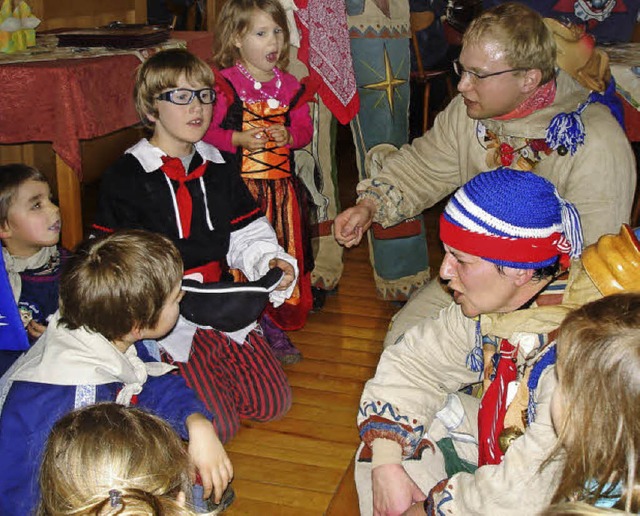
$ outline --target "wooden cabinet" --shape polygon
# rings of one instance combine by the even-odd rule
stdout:
[[[27,0],[34,14],[41,20],[41,25],[36,29],[40,31],[66,27],[77,27],[82,28],[95,27],[108,24],[114,21],[119,21],[125,23],[146,23],[147,15],[147,0]]]

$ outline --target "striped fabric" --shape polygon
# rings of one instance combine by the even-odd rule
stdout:
[[[187,363],[175,363],[186,382],[196,393],[214,415],[214,426],[220,440],[224,443],[228,441],[237,433],[241,419],[250,419],[260,421],[267,421],[281,417],[290,409],[292,397],[290,387],[285,374],[259,329],[252,331],[242,345],[233,342],[222,333],[215,330],[198,329],[193,339],[191,355]],[[169,357],[163,355],[163,360],[170,361]]]

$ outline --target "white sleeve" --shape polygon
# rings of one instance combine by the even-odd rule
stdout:
[[[265,217],[261,217],[241,229],[231,232],[229,248],[226,258],[229,267],[241,270],[249,280],[253,281],[265,275],[269,269],[269,260],[276,258],[281,259],[291,264],[294,268],[296,281],[299,273],[296,260],[284,251],[277,241],[277,235]],[[273,291],[270,295],[270,300],[274,306],[278,306],[291,296],[295,285],[295,281],[284,291]]]

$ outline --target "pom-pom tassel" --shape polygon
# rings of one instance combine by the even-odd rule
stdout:
[[[565,237],[569,243],[571,248],[568,255],[572,258],[577,258],[582,254],[583,246],[583,237],[581,224],[579,215],[577,210],[573,204],[561,198],[556,190],[556,194],[561,206],[561,213],[563,230]]]
[[[578,110],[570,113],[560,113],[553,118],[547,130],[546,137],[546,141],[550,148],[555,150],[562,146],[568,150],[572,156],[575,153],[578,147],[584,143],[585,132],[584,125],[581,119],[581,113],[586,105],[582,105]]]

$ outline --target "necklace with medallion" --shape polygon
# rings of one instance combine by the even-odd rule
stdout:
[[[261,99],[266,101],[268,106],[272,109],[277,109],[280,105],[280,101],[276,98],[278,95],[282,86],[281,73],[277,67],[274,67],[273,70],[276,81],[275,85],[276,89],[273,95],[267,94],[263,89],[263,83],[256,80],[244,66],[239,61],[235,63],[237,68],[244,77],[253,82],[253,87],[256,92],[261,98]]]

